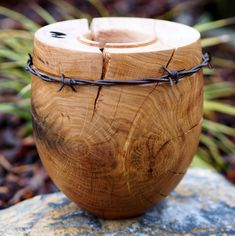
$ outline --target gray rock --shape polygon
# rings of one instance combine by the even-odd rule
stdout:
[[[22,235],[38,236],[44,235],[48,236],[53,235],[104,235],[108,236],[131,235],[143,236],[160,235],[180,235],[184,234],[191,235],[235,235],[235,187],[218,174],[209,170],[197,169],[190,169],[181,183],[170,196],[152,209],[143,216],[134,219],[117,221],[106,220],[100,219],[82,210],[77,206],[65,197],[63,193],[57,193],[34,197],[5,210],[0,211],[0,236],[11,235],[17,236]]]

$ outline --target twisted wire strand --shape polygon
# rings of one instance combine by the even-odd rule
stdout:
[[[127,85],[139,85],[159,83],[168,83],[172,86],[178,83],[182,78],[193,75],[202,69],[202,68],[207,67],[211,68],[212,67],[210,63],[211,59],[210,54],[206,53],[202,57],[202,62],[199,64],[193,67],[189,70],[182,69],[176,70],[171,70],[163,66],[163,68],[166,73],[159,77],[153,78],[141,78],[137,80],[85,80],[78,78],[73,78],[67,77],[62,73],[60,77],[53,76],[42,72],[37,69],[33,64],[33,60],[31,55],[29,53],[29,58],[27,62],[26,69],[28,72],[47,82],[53,82],[62,83],[62,85],[58,91],[61,91],[66,85],[70,87],[73,91],[77,91],[74,86],[83,86],[87,85],[94,86],[104,86]]]

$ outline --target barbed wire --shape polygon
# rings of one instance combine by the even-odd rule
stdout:
[[[65,86],[69,86],[73,91],[76,91],[75,86],[83,86],[87,85],[94,86],[104,86],[127,85],[141,85],[157,83],[168,83],[172,86],[178,83],[182,78],[193,75],[203,68],[207,67],[211,68],[212,67],[210,63],[211,59],[210,54],[206,53],[202,55],[202,62],[199,64],[193,67],[189,70],[182,69],[176,70],[171,70],[164,66],[162,67],[166,73],[159,77],[155,78],[141,78],[137,80],[86,80],[78,78],[74,78],[66,77],[62,72],[60,77],[58,77],[46,74],[38,70],[33,64],[33,58],[29,53],[29,58],[27,62],[26,69],[27,71],[36,76],[44,81],[49,82],[53,82],[62,83],[62,85],[58,91],[61,91]]]

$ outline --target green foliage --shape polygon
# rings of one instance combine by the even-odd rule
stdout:
[[[17,94],[16,98],[14,101],[6,103],[0,103],[0,112],[13,114],[19,117],[26,122],[25,129],[25,135],[26,135],[32,132],[31,120],[30,107],[30,76],[24,69],[27,58],[27,54],[32,51],[32,46],[33,34],[39,27],[36,23],[21,14],[5,8],[0,6],[0,14],[4,15],[21,23],[24,30],[0,30],[0,92],[7,90]],[[41,9],[39,7],[34,8],[39,12]],[[46,14],[43,15],[46,17]]]
[[[230,137],[235,137],[235,129],[223,124],[213,121],[213,118],[216,113],[220,113],[231,116],[235,116],[235,107],[226,103],[221,100],[235,95],[235,87],[232,83],[226,82],[221,82],[217,83],[211,83],[205,86],[204,93],[204,119],[202,127],[202,132],[200,140],[200,147],[198,148],[197,157],[204,160],[208,163],[214,166],[217,170],[222,171],[226,171],[226,164],[222,156],[222,153],[228,155],[232,154],[235,155],[235,145],[230,139]]]
[[[40,27],[36,23],[23,15],[0,6],[0,14],[4,15],[21,23],[23,30],[0,30],[0,91],[10,90],[17,95],[14,102],[0,103],[0,112],[10,113],[18,116],[26,121],[26,135],[32,132],[30,108],[30,75],[26,72],[24,68],[27,58],[27,54],[32,51],[32,47],[33,33]],[[220,171],[224,171],[226,167],[225,161],[223,159],[222,154],[235,154],[235,146],[229,137],[235,137],[235,129],[223,124],[217,123],[214,118],[216,113],[222,113],[231,116],[235,116],[235,107],[226,103],[220,99],[225,99],[235,95],[235,90],[234,85],[229,82],[221,82],[217,83],[211,82],[205,86],[204,114],[205,118],[202,127],[202,134],[200,140],[200,145],[195,159],[192,165],[198,165],[206,167],[210,164]],[[71,5],[66,1],[62,0],[58,1],[54,0],[50,0],[64,19],[83,18],[91,19],[90,15],[78,9]],[[194,27],[202,32],[224,26],[235,22],[233,18],[200,24]],[[204,38],[201,45],[204,47],[214,46],[228,41],[230,39],[225,35],[211,38]],[[35,4],[32,9],[47,23],[52,23],[56,21],[46,10]],[[108,12],[99,0],[89,0],[90,4],[97,9],[101,16],[109,16]],[[234,68],[234,62],[221,58],[214,58],[215,64],[224,67]],[[167,18],[182,11],[186,5],[180,5],[167,13],[162,18]],[[213,76],[215,71],[204,69],[206,76]]]
[[[49,13],[40,6],[38,5],[33,5],[33,9],[38,15],[42,17],[45,21],[46,22],[49,24],[55,23],[56,21]]]
[[[213,29],[217,29],[228,25],[235,24],[235,17],[231,17],[231,18],[224,19],[208,22],[195,25],[194,28],[198,30],[198,31],[202,33],[203,32],[208,31]]]
[[[15,20],[18,22],[21,22],[22,26],[27,30],[33,32],[37,30],[39,26],[38,24],[37,24],[33,21],[24,16],[24,15],[9,9],[4,7],[0,6],[0,15],[3,15]]]

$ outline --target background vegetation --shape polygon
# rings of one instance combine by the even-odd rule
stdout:
[[[211,53],[213,60],[214,70],[204,69],[206,86],[205,87],[204,116],[203,129],[200,139],[200,143],[197,153],[193,162],[193,166],[201,166],[207,168],[213,168],[222,173],[231,180],[235,182],[235,119],[235,84],[234,80],[235,72],[235,33],[233,11],[235,2],[214,0],[208,1],[132,1],[121,0],[117,1],[100,0],[74,1],[54,0],[46,1],[20,1],[16,4],[12,1],[3,1],[0,7],[0,124],[0,208],[4,208],[21,200],[37,194],[56,191],[56,187],[51,182],[40,163],[32,137],[32,130],[30,108],[30,76],[24,69],[28,53],[32,51],[32,42],[34,32],[43,25],[53,23],[57,21],[78,18],[86,18],[90,20],[95,16],[132,16],[149,17],[176,21],[193,26],[202,33],[202,49]]]

